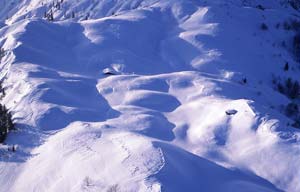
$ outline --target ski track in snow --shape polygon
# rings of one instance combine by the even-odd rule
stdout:
[[[5,146],[0,146],[0,191],[137,191],[175,191],[249,192],[300,191],[299,130],[284,127],[287,118],[268,106],[288,103],[288,99],[274,91],[268,84],[270,73],[278,74],[280,70],[271,66],[274,60],[288,60],[293,65],[292,58],[285,52],[281,58],[271,58],[279,50],[264,42],[263,46],[258,46],[262,39],[272,40],[272,37],[261,36],[255,37],[248,33],[257,33],[252,27],[260,24],[254,19],[243,25],[245,17],[261,18],[261,10],[238,6],[235,1],[224,3],[217,1],[210,3],[199,1],[167,0],[94,1],[90,0],[74,2],[66,0],[62,7],[70,14],[73,9],[81,17],[90,12],[91,20],[79,21],[64,18],[62,12],[55,12],[55,16],[62,21],[50,22],[37,18],[43,14],[44,5],[35,0],[18,3],[19,8],[6,7],[0,14],[1,19],[6,12],[12,15],[0,29],[0,44],[8,52],[1,62],[1,74],[7,93],[3,101],[12,111],[18,130],[9,134],[7,145],[17,144],[18,148],[16,153],[7,152]],[[100,72],[108,66],[119,74],[107,76]],[[279,19],[279,10],[264,13],[272,19]],[[240,82],[246,75],[250,83],[245,85]],[[237,110],[235,115],[226,115],[227,110]],[[242,26],[248,29],[238,30],[232,26]],[[280,37],[280,32],[273,32],[274,38]],[[266,62],[265,66],[257,72],[257,67]],[[262,51],[267,56],[259,56]],[[24,16],[33,18],[23,20]]]

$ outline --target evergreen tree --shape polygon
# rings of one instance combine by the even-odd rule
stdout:
[[[5,139],[9,131],[13,130],[14,128],[14,124],[12,120],[12,116],[10,112],[9,112],[5,106],[0,104],[0,143],[4,142]]]
[[[54,18],[52,10],[51,11],[49,17],[50,22],[51,21],[54,21]]]
[[[284,67],[284,71],[288,71],[289,69],[289,63],[287,61]]]

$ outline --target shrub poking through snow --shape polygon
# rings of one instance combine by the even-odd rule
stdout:
[[[292,7],[296,10],[299,10],[300,6],[300,1],[298,0],[288,0],[288,2],[291,6]]]
[[[287,94],[290,98],[294,99],[299,97],[300,89],[300,87],[298,81],[294,81],[289,78],[288,78],[286,82],[286,87],[288,88],[287,90]]]
[[[296,119],[292,125],[292,126],[296,128],[300,128],[300,120],[298,119]]]
[[[288,117],[297,117],[299,113],[299,108],[297,104],[292,102],[288,104],[285,109],[285,112]]]
[[[268,26],[264,23],[261,24],[261,29],[264,30],[268,30]]]
[[[256,8],[261,10],[264,11],[265,10],[265,6],[264,8],[263,6],[259,4],[259,5],[256,6]]]
[[[300,24],[299,20],[294,20],[296,19],[292,20],[291,21],[291,26],[294,31],[298,31],[300,28]]]
[[[0,80],[0,99],[2,99],[5,95],[5,90],[2,85],[2,83]]]
[[[295,19],[289,19],[288,21],[284,21],[283,24],[283,29],[288,31],[291,30],[298,31],[300,28],[300,21]]]
[[[289,63],[287,61],[284,67],[284,71],[288,71],[289,69]]]
[[[109,192],[118,192],[119,190],[119,185],[117,184],[110,186],[108,190],[106,191]]]
[[[293,43],[294,53],[296,57],[297,60],[299,60],[300,50],[300,35],[298,32],[298,34],[294,36]]]
[[[291,125],[296,128],[300,128],[300,111],[298,99],[300,98],[300,86],[298,81],[290,78],[288,78],[283,82],[279,79],[281,78],[274,78],[273,81],[273,85],[274,83],[277,87],[277,90],[281,93],[285,95],[291,99],[291,102],[285,106],[284,107],[283,113],[288,117],[294,121],[295,122]]]
[[[0,62],[1,60],[5,55],[5,51],[2,47],[0,50]]]
[[[293,50],[292,52],[293,52],[295,56],[299,63],[300,55],[300,32],[299,34],[300,28],[300,21],[297,19],[290,19],[287,21],[283,22],[283,29],[290,31],[291,30],[295,32],[295,34],[293,38],[293,42],[292,46]],[[284,47],[286,47],[286,43],[285,43],[281,45]]]
[[[297,103],[292,102],[288,104],[285,108],[285,112],[286,116],[287,116],[295,121],[294,122],[292,125],[292,126],[296,128],[300,128],[300,114],[299,107]]]
[[[292,99],[295,99],[300,97],[300,86],[298,81],[296,80],[292,80],[291,78],[287,78],[284,83],[283,83],[279,81],[273,80],[273,83],[275,83],[277,87],[277,90],[281,93]]]
[[[10,112],[9,112],[5,106],[0,104],[0,143],[4,142],[9,131],[13,130],[15,128],[12,120],[12,116]]]
[[[293,41],[293,45],[295,49],[299,49],[300,47],[300,33],[299,33],[295,35]]]

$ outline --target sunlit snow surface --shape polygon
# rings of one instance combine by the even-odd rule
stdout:
[[[300,151],[299,130],[286,125],[290,120],[279,112],[280,106],[289,103],[289,99],[272,89],[272,76],[298,77],[299,73],[293,54],[279,45],[282,40],[293,38],[294,33],[276,29],[275,25],[297,14],[295,10],[283,7],[276,1],[260,1],[267,9],[263,11],[255,7],[255,1],[243,5],[239,0],[223,1],[181,0],[64,0],[61,10],[55,12],[55,23],[41,18],[51,1],[33,0],[9,1],[0,1],[0,44],[6,51],[6,55],[1,61],[1,78],[7,93],[2,102],[12,111],[18,130],[10,133],[6,143],[18,146],[16,153],[8,152],[5,144],[0,146],[0,192],[32,191],[36,192],[51,191],[122,191],[213,192],[249,192],[300,191]],[[282,67],[288,61],[295,70],[284,73]],[[269,26],[269,31],[261,31],[260,26],[263,21]],[[116,75],[102,74],[107,68]],[[73,19],[65,16],[75,11],[76,15]],[[248,79],[246,85],[242,81],[243,77]],[[234,115],[225,113],[234,110]],[[89,14],[88,20],[83,19]]]

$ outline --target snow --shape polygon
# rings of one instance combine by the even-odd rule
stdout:
[[[148,191],[209,191],[216,192],[247,191],[268,192],[283,191],[296,192],[300,190],[300,149],[299,130],[287,125],[291,120],[282,113],[282,107],[290,102],[289,98],[274,90],[273,77],[291,77],[296,79],[299,75],[298,63],[291,50],[291,43],[295,33],[274,26],[300,14],[290,7],[271,0],[257,1],[246,1],[234,0],[228,1],[164,0],[90,0],[78,1],[64,0],[60,10],[54,9],[54,22],[47,21],[42,17],[52,1],[29,0],[11,1],[0,1],[0,44],[7,52],[1,60],[0,76],[7,94],[1,102],[12,111],[17,130],[9,133],[6,144],[0,144],[0,191]],[[18,145],[16,152],[7,151],[7,146]],[[287,61],[292,69],[285,73],[283,67]],[[260,29],[262,22],[268,25],[267,32]],[[257,3],[267,8],[263,11],[256,8]],[[282,41],[286,41],[287,48],[280,46]],[[116,75],[104,75],[108,71]],[[69,17],[75,11],[75,18]]]

